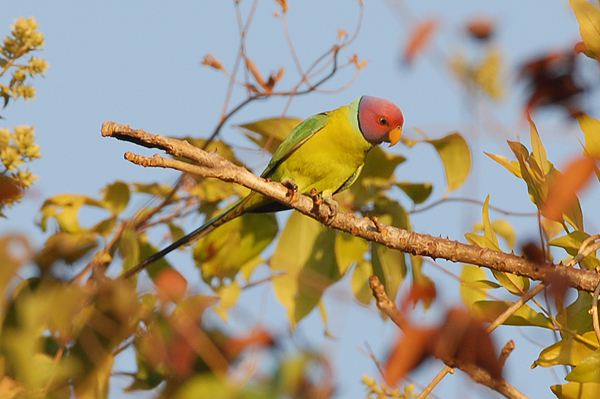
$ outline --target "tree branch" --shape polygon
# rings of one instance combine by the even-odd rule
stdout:
[[[195,161],[198,165],[191,164],[158,156],[148,157],[127,153],[126,158],[132,162],[145,166],[172,168],[209,177],[215,177],[228,182],[234,182],[261,193],[287,205],[308,216],[320,221],[327,220],[330,227],[403,252],[434,258],[440,258],[455,262],[466,263],[527,277],[536,280],[546,282],[558,281],[576,289],[592,292],[600,282],[600,275],[592,271],[565,267],[561,265],[539,264],[528,261],[515,255],[478,247],[451,240],[405,230],[374,221],[366,217],[359,217],[352,213],[338,212],[332,220],[330,210],[325,206],[315,208],[312,199],[308,196],[299,194],[290,198],[288,188],[277,182],[270,182],[255,175],[243,167],[239,167],[217,154],[204,151],[184,141],[151,134],[112,122],[105,122],[102,127],[102,135],[132,142],[145,147],[160,149],[173,156],[186,158]]]

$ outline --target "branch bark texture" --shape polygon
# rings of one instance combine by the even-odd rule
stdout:
[[[452,240],[409,231],[384,224],[375,219],[360,217],[351,213],[339,212],[332,216],[327,205],[316,206],[311,197],[299,194],[290,197],[288,188],[278,182],[267,181],[253,174],[244,167],[237,166],[214,152],[206,152],[184,141],[151,134],[144,131],[131,129],[128,125],[123,125],[112,122],[104,122],[101,132],[103,136],[131,142],[145,147],[158,149],[177,157],[183,157],[194,161],[198,164],[192,164],[156,155],[152,157],[142,156],[127,152],[124,157],[131,162],[147,167],[156,167],[171,168],[207,177],[213,177],[229,182],[234,182],[273,198],[310,217],[320,221],[327,221],[327,226],[406,253],[470,264],[527,277],[533,280],[548,282],[558,281],[576,289],[592,292],[600,282],[600,275],[591,271],[556,265],[534,263],[512,254],[486,249]]]

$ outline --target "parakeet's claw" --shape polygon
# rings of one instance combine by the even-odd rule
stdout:
[[[287,179],[281,182],[288,190],[287,194],[286,192],[286,197],[291,201],[289,202],[294,202],[297,198],[298,189],[298,185],[291,179]]]
[[[321,195],[313,188],[310,194],[314,204],[314,209],[323,223],[328,226],[333,222],[339,210],[339,206],[337,202],[333,199],[330,191],[326,191]]]

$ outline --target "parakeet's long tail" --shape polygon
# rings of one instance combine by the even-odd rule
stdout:
[[[123,273],[121,277],[127,279],[168,254],[178,248],[186,245],[205,236],[223,224],[241,215],[247,211],[243,205],[249,200],[249,196],[239,200],[220,214],[209,220],[199,227],[156,253],[147,258],[132,268]]]

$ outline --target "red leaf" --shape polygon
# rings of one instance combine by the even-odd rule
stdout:
[[[493,379],[500,379],[502,376],[502,365],[496,355],[493,343],[483,324],[479,321],[470,316],[468,312],[460,309],[453,309],[448,312],[447,318],[443,325],[438,328],[434,337],[429,341],[431,345],[430,351],[432,355],[446,362],[451,364],[455,362],[459,365],[467,364],[476,366],[488,372]]]
[[[16,180],[6,176],[0,174],[0,206],[9,203],[13,202],[19,199],[23,194],[23,189]]]
[[[158,274],[154,281],[158,292],[158,295],[162,300],[167,301],[177,302],[182,299],[186,292],[187,286],[187,282],[183,276],[180,273],[173,269],[165,269]]]
[[[574,50],[566,52],[551,52],[542,57],[530,61],[521,68],[520,75],[521,78],[529,81],[529,88],[531,92],[525,111],[527,117],[532,110],[540,106],[553,105],[558,105],[564,108],[571,116],[575,116],[581,113],[578,104],[576,103],[577,95],[583,92],[584,88],[577,83],[578,79],[575,76]]]
[[[494,33],[495,29],[495,25],[493,21],[489,19],[483,18],[479,18],[470,21],[467,25],[467,30],[471,36],[477,39],[482,40],[486,40],[490,38]]]
[[[433,33],[437,28],[439,24],[436,19],[431,18],[419,23],[411,33],[404,52],[404,62],[410,65],[418,53],[423,51],[430,41]]]
[[[259,328],[252,331],[249,334],[231,338],[224,349],[230,359],[235,359],[244,350],[251,347],[256,348],[260,348],[273,345],[274,341],[271,335],[268,331]]]
[[[550,185],[545,205],[543,209],[542,214],[549,219],[561,222],[563,214],[572,206],[576,203],[577,199],[576,194],[582,190],[590,181],[596,167],[595,159],[585,156],[580,156],[569,163],[564,173],[556,178]]]
[[[387,383],[392,386],[396,386],[401,379],[409,372],[422,363],[430,354],[428,348],[428,343],[437,333],[436,329],[412,328],[406,328],[403,335],[398,341],[394,347],[384,367],[384,377]]]

